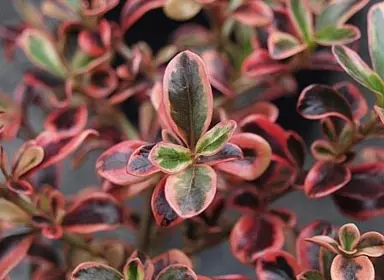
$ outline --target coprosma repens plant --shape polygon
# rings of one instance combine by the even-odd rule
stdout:
[[[210,277],[199,275],[193,266],[194,256],[202,250],[228,240],[233,255],[240,262],[254,268],[258,280],[384,280],[384,235],[373,231],[361,234],[356,225],[349,223],[340,227],[324,221],[314,221],[302,228],[297,227],[295,214],[291,210],[271,207],[271,203],[291,192],[304,192],[311,200],[331,195],[340,212],[356,220],[384,216],[384,150],[378,147],[367,147],[359,153],[356,146],[368,139],[384,137],[384,2],[373,3],[368,14],[368,46],[371,62],[369,67],[356,51],[361,30],[346,22],[370,2],[365,0],[45,0],[38,3],[26,0],[13,0],[23,19],[17,26],[1,26],[4,55],[11,60],[16,48],[21,48],[31,63],[13,94],[0,96],[0,134],[2,141],[25,140],[13,156],[1,146],[0,165],[3,177],[0,187],[0,279],[9,279],[9,274],[20,262],[29,261],[31,269],[27,279],[118,280],[207,280],[244,280],[248,277],[237,274]],[[300,91],[294,76],[308,70],[346,71],[356,82],[346,81],[331,85],[313,84],[298,93],[297,110],[303,118],[319,121],[324,136],[312,142],[310,149],[314,161],[308,159],[307,148],[301,136],[277,124],[278,108],[270,102],[280,96]],[[124,34],[152,9],[161,9],[170,20],[185,21],[202,12],[209,21],[208,27],[186,22],[169,35],[168,44],[154,54],[146,42],[130,43]],[[75,167],[79,166],[89,153],[101,149],[101,154],[94,164],[100,185],[79,189],[77,194],[65,195],[67,187],[59,181],[63,161],[70,158]],[[124,229],[137,236],[137,242],[131,244],[94,233]],[[137,124],[127,117],[119,105],[129,99],[138,107]],[[45,118],[42,125],[31,124],[31,107],[37,108]],[[367,94],[375,95],[374,111],[368,106],[358,84],[367,88]],[[168,241],[176,232],[183,241],[168,251]],[[110,20],[106,13],[121,8],[120,22]],[[140,207],[134,207],[131,200],[140,196]]]

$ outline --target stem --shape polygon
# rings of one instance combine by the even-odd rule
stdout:
[[[284,229],[284,233],[286,242],[286,251],[293,255],[294,256],[296,256],[296,244],[297,234],[294,228],[293,228],[288,227]]]
[[[139,133],[138,132],[133,124],[126,118],[124,114],[119,111],[115,109],[113,109],[112,113],[117,119],[120,124],[122,130],[125,135],[126,135],[128,139],[140,139]]]
[[[152,222],[153,222],[152,216],[151,205],[152,188],[150,188],[146,191],[145,196],[144,204],[145,208],[141,218],[139,231],[137,237],[137,246],[142,252],[146,252],[150,250]]]
[[[190,256],[198,253],[204,250],[217,245],[227,239],[230,234],[233,227],[233,224],[231,224],[226,227],[220,232],[216,233],[206,236],[206,238],[202,240],[203,241],[198,243],[194,246],[190,247],[191,246],[187,246],[181,250],[183,251],[183,252]]]

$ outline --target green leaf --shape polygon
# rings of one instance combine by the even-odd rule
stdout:
[[[216,125],[202,136],[197,143],[196,148],[196,156],[210,156],[215,154],[225,145],[232,135],[236,127],[236,122],[231,120],[221,122]]]
[[[289,0],[289,13],[296,28],[305,42],[306,42],[310,45],[312,45],[313,41],[313,29],[312,16],[307,4],[307,2],[303,0]]]
[[[44,158],[44,149],[40,146],[37,145],[31,141],[25,142],[23,146],[19,149],[19,153],[17,155],[15,163],[13,164],[12,173],[12,177],[16,179],[27,173],[29,171],[40,164]]]
[[[0,198],[0,221],[4,222],[17,223],[27,223],[30,219],[31,217],[23,210],[20,207],[13,203],[3,198]]]
[[[316,31],[320,31],[325,28],[329,26],[341,26],[351,17],[358,11],[366,5],[370,0],[339,0],[337,1],[332,1],[321,13],[316,20]]]
[[[124,267],[123,271],[124,273],[124,280],[143,280],[145,275],[143,263],[142,265],[141,261],[137,258],[135,258],[127,263]]]
[[[217,186],[217,177],[215,171],[210,166],[204,165],[194,165],[181,172],[170,176],[166,180],[165,191],[166,199],[174,211],[182,218],[190,218],[199,214],[205,210],[212,201],[215,195]]]
[[[360,38],[361,35],[359,29],[353,26],[349,25],[345,25],[341,27],[333,25],[322,29],[315,34],[316,42],[322,45],[331,46],[329,45],[344,44],[350,43]]]
[[[20,38],[21,45],[24,51],[30,60],[35,64],[41,68],[47,71],[58,76],[65,77],[67,73],[67,71],[62,60],[61,59],[56,47],[48,36],[42,32],[34,29],[26,29],[22,34]]]
[[[78,71],[78,70],[86,67],[94,58],[90,56],[86,53],[83,51],[79,49],[80,50],[77,50],[73,58],[71,63],[71,67],[73,71]]]
[[[193,163],[193,159],[190,150],[182,146],[170,143],[162,142],[153,147],[149,155],[150,162],[166,173],[175,173],[179,172],[183,170]]]
[[[374,68],[383,80],[384,78],[384,19],[384,1],[371,7],[368,16],[368,29],[369,47],[372,63]]]
[[[383,102],[384,84],[383,80],[364,62],[356,52],[351,49],[347,47],[338,45],[333,47],[333,52],[335,56],[339,63],[347,73],[364,86],[371,90],[375,92],[378,100],[379,104]]]
[[[307,46],[303,44],[296,38],[290,34],[282,32],[274,32],[269,35],[268,41],[268,48],[270,55],[273,59],[285,59],[294,55],[304,50]]]
[[[197,55],[189,51],[184,51],[173,58],[166,68],[163,81],[164,107],[173,131],[193,150],[197,141],[206,131],[212,119],[213,105],[213,99],[212,92],[205,66],[203,60]]]
[[[360,238],[360,234],[359,230],[355,224],[351,223],[342,226],[339,230],[339,241],[341,245],[342,248],[347,251],[353,251],[359,242]]]

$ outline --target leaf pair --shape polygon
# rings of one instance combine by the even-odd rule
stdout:
[[[80,24],[65,25],[59,35],[64,46],[61,50],[58,44],[47,34],[37,29],[27,28],[21,34],[19,40],[20,45],[31,62],[40,68],[57,77],[62,79],[66,79],[72,75],[83,74],[99,65],[109,57],[109,48],[111,43],[112,27],[106,20],[100,22],[98,31],[94,33],[82,30],[79,34],[77,30],[82,28]],[[69,44],[74,44],[68,40],[70,36],[76,36],[76,42],[78,46],[77,51],[69,50]],[[102,42],[98,46],[96,42]]]
[[[13,191],[27,194],[31,194],[33,191],[33,187],[29,181],[25,179],[38,170],[44,169],[53,165],[65,158],[80,146],[85,139],[90,135],[95,135],[97,131],[91,130],[84,130],[75,136],[63,134],[55,131],[46,131],[37,136],[35,140],[31,140],[25,143],[19,150],[15,157],[11,172],[6,171],[7,159],[4,151],[1,147],[0,154],[2,171],[7,179],[7,187]]]
[[[331,271],[331,275],[332,279],[342,279],[342,276],[347,273],[358,279],[375,279],[375,274],[373,265],[368,257],[379,257],[384,255],[384,236],[377,232],[368,232],[361,235],[355,224],[345,224],[339,229],[337,241],[330,237],[321,235],[308,238],[307,240],[323,247],[327,250],[338,255],[332,260]]]
[[[164,142],[157,144],[151,151],[149,157],[153,164],[154,164],[161,170],[166,173],[171,174],[179,172],[191,165],[195,160],[209,164],[211,159],[219,153],[222,153],[225,145],[231,137],[236,127],[236,123],[233,121],[222,121],[206,133],[197,141],[194,155],[191,150],[182,146]],[[228,159],[233,158],[228,155]],[[221,159],[226,161],[226,158]]]
[[[333,193],[346,185],[352,177],[349,168],[344,164],[353,157],[353,153],[348,150],[340,152],[337,148],[349,142],[356,133],[355,124],[366,115],[368,108],[366,101],[358,89],[350,83],[341,83],[332,87],[317,85],[313,85],[304,89],[299,98],[297,106],[298,112],[307,119],[317,119],[321,120],[324,134],[329,139],[325,140],[317,140],[312,144],[311,149],[314,156],[319,162],[312,167],[307,176],[304,183],[304,189],[308,196],[314,198],[318,198]]]
[[[103,280],[136,280],[155,279],[160,280],[183,279],[197,279],[196,275],[192,270],[192,262],[183,252],[175,249],[166,252],[156,257],[152,260],[140,251],[134,251],[127,261],[123,269],[123,274],[110,266],[94,262],[88,262],[78,265],[72,273],[71,279],[76,280],[98,279]]]
[[[6,179],[6,184],[9,189],[16,192],[27,194],[31,194],[33,191],[33,187],[29,181],[25,180],[25,176],[32,170],[43,162],[44,158],[44,149],[33,140],[30,140],[22,145],[18,151],[14,159],[13,165],[10,173],[8,173],[7,168],[7,157],[6,153],[2,147],[0,147],[0,157],[1,161],[0,163],[2,172],[3,172]]]
[[[301,0],[290,0],[288,3],[288,10],[290,18],[297,32],[300,36],[301,40],[288,33],[276,31],[272,32],[268,40],[268,48],[273,59],[284,59],[292,56],[308,48],[313,48],[317,44],[326,46],[350,43],[360,38],[360,30],[354,26],[344,24],[351,16],[367,4],[368,1],[360,1],[356,0],[346,1],[336,1],[328,4],[316,17],[316,24],[313,23],[313,15],[308,2]]]

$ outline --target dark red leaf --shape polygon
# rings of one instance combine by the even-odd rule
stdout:
[[[312,198],[320,198],[335,192],[343,187],[350,181],[351,177],[351,172],[348,167],[343,165],[331,162],[317,162],[311,169],[307,175],[304,184],[304,190],[307,195]]]
[[[377,217],[384,215],[384,201],[383,196],[376,199],[364,199],[364,200],[352,198],[351,197],[339,195],[336,193],[333,198],[340,211],[347,215],[356,219],[364,220],[367,219]]]
[[[257,135],[250,133],[240,133],[232,136],[230,142],[240,147],[244,155],[242,159],[234,160],[226,162],[219,163],[214,166],[223,171],[232,175],[237,176],[246,180],[254,180],[260,176],[267,168],[271,160],[271,149],[268,143],[262,138]]]
[[[94,193],[76,201],[66,213],[62,222],[62,226],[68,231],[82,233],[90,233],[98,231],[109,230],[117,228],[122,223],[123,217],[122,208],[118,205],[117,201],[108,194],[102,193]]]
[[[210,156],[200,156],[196,161],[196,163],[201,164],[203,164],[214,165],[218,163],[227,161],[238,160],[243,158],[243,153],[241,149],[236,145],[231,143],[226,143],[220,151],[214,155]]]
[[[228,202],[229,206],[239,210],[244,213],[251,213],[262,210],[264,207],[264,201],[260,193],[255,186],[242,186],[237,188],[232,192],[228,198]]]
[[[53,246],[40,242],[34,242],[31,246],[28,251],[28,258],[31,263],[38,265],[43,265],[45,264],[51,266],[59,266],[61,261],[59,255]]]
[[[246,216],[242,216],[237,222],[233,228],[230,237],[230,244],[232,252],[238,260],[245,264],[253,262],[268,250],[280,250],[284,244],[284,240],[283,225],[279,219],[275,217],[266,215],[262,216],[256,216],[248,215]]]
[[[43,169],[40,169],[31,176],[31,180],[32,184],[36,190],[40,190],[45,187],[49,186],[56,189],[59,188],[61,175],[61,170],[60,165],[56,164]]]
[[[346,197],[362,200],[366,200],[377,199],[384,196],[384,162],[378,162],[374,163],[371,163],[359,165],[354,166],[350,168],[351,172],[351,179],[345,187],[340,190],[336,193],[337,195],[348,196]]]
[[[341,82],[339,83],[334,85],[333,88],[346,99],[351,108],[353,116],[354,119],[358,120],[362,118],[367,114],[368,110],[368,106],[366,100],[361,92],[358,87],[357,87],[353,84],[349,82]]]
[[[302,168],[304,164],[305,161],[306,147],[305,143],[301,136],[296,133],[297,132],[289,131],[287,134],[287,141],[288,155],[291,162],[295,164],[298,168]]]
[[[78,39],[78,44],[81,49],[87,54],[92,57],[98,57],[102,55],[106,52],[108,47],[111,42],[112,33],[112,29],[110,23],[105,19],[100,22],[98,30],[93,31],[87,30],[83,30],[79,32]]]
[[[0,279],[4,279],[12,269],[16,267],[25,257],[32,243],[34,238],[33,231],[31,228],[21,227],[9,232],[3,233],[0,239]]]
[[[243,132],[252,133],[258,135],[263,138],[268,142],[272,149],[273,154],[275,154],[283,158],[287,157],[286,156],[287,146],[287,135],[285,131],[278,125],[270,121],[262,116],[253,114],[247,117],[240,122],[239,126]]]
[[[165,197],[165,186],[166,178],[163,178],[157,185],[152,195],[151,204],[152,209],[155,220],[157,225],[161,227],[170,227],[180,223],[184,220],[177,215],[177,214],[171,207],[167,201]]]
[[[68,80],[64,85],[62,80],[55,77],[51,75],[50,76],[45,73],[34,71],[35,72],[29,71],[24,74],[23,82],[28,86],[34,89],[39,97],[50,105],[54,107],[61,108],[68,106],[70,102],[69,102],[72,96],[72,81]],[[64,93],[60,95],[54,93],[59,91]]]
[[[271,161],[264,173],[258,178],[251,182],[260,190],[266,194],[274,194],[279,193],[285,190],[291,186],[295,182],[297,175],[297,170],[286,160],[276,155],[272,155]]]
[[[88,117],[87,106],[83,105],[78,107],[71,107],[59,109],[53,111],[46,117],[44,125],[46,130],[49,131],[58,132],[70,136],[74,136],[82,131],[85,127],[87,122]]]
[[[90,74],[89,81],[85,87],[85,90],[88,96],[92,97],[97,99],[106,97],[113,93],[117,89],[118,83],[118,79],[115,72],[112,68],[109,67],[107,68],[100,69],[93,71]]]
[[[323,133],[331,142],[345,143],[350,140],[350,139],[353,134],[353,132],[354,128],[352,123],[344,118],[342,117],[333,116],[322,119],[321,122]]]
[[[42,163],[37,168],[45,168],[54,164],[64,159],[71,153],[77,149],[88,136],[99,134],[94,130],[89,129],[83,131],[75,136],[67,136],[57,132],[45,131],[39,135],[36,139],[36,143],[41,146],[44,150],[44,158]]]
[[[301,269],[296,260],[293,256],[288,253],[284,251],[268,251],[258,259],[256,265],[256,273],[257,279],[262,280],[279,280],[277,279],[286,280],[292,280],[296,279],[296,275],[300,273]]]
[[[277,119],[279,115],[279,111],[277,107],[272,103],[264,101],[260,101],[254,104],[251,104],[244,108],[239,108],[237,111],[233,112],[228,112],[230,116],[230,118],[238,122],[239,121],[246,117],[246,116],[255,114],[263,116],[270,120],[271,122],[275,122]]]
[[[230,78],[233,70],[227,58],[224,55],[212,49],[202,52],[201,56],[204,61],[206,65],[209,78],[212,85],[215,88],[225,95],[232,96],[234,92],[230,84]]]
[[[275,208],[271,209],[267,212],[277,217],[284,223],[286,227],[294,228],[296,225],[297,220],[296,215],[294,212],[288,209],[284,208]]]
[[[98,159],[96,163],[96,169],[99,175],[111,182],[118,185],[126,185],[135,183],[140,182],[144,178],[131,175],[127,173],[127,167],[130,157],[135,150],[146,143],[138,140],[128,140],[120,143],[112,147],[103,153]]]
[[[137,176],[148,176],[160,171],[156,166],[152,164],[148,157],[151,150],[155,145],[156,144],[145,144],[136,149],[131,155],[127,166],[127,172],[132,175]]]
[[[274,61],[270,56],[267,50],[260,49],[256,50],[249,56],[243,61],[242,67],[242,71],[246,76],[254,78],[261,76],[274,74],[283,72],[288,70],[288,66],[284,64]]]
[[[304,89],[301,94],[298,101],[297,106],[297,111],[304,117],[310,119],[322,119],[326,117],[333,116],[344,118],[348,120],[352,121],[353,119],[351,108],[348,102],[345,97],[332,88],[327,86],[321,85],[311,85]]]
[[[214,199],[207,209],[203,212],[197,217],[195,217],[196,222],[198,220],[203,222],[206,227],[207,225],[208,231],[212,231],[216,232],[222,230],[220,226],[220,220],[226,208],[225,205],[224,197],[219,193],[217,193]]]
[[[323,221],[315,221],[303,228],[300,232],[297,238],[296,243],[297,259],[302,268],[307,269],[312,269],[319,270],[320,268],[319,262],[320,256],[320,246],[305,240],[308,238],[319,235],[326,235],[332,237],[336,237],[337,231],[332,227],[330,223]]]

